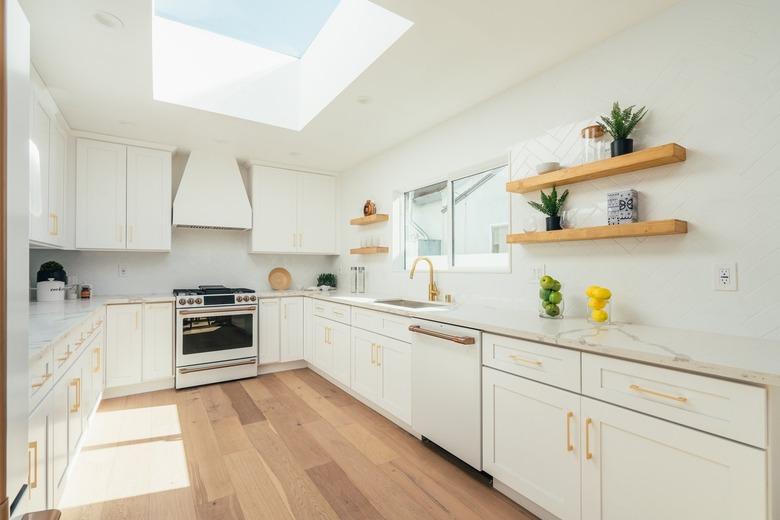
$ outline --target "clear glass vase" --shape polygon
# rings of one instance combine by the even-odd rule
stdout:
[[[612,298],[605,300],[600,300],[593,298],[589,298],[586,303],[587,307],[587,311],[586,313],[588,322],[595,325],[608,325],[612,324]]]
[[[541,299],[540,298],[539,305],[539,317],[547,319],[562,319],[564,315],[565,300],[563,298],[558,304],[552,304]],[[555,308],[549,308],[550,304]]]

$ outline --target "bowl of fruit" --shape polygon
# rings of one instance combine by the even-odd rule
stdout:
[[[563,310],[564,308],[563,295],[561,291],[561,283],[549,275],[545,275],[540,280],[539,296],[540,300],[539,316],[543,318],[554,319],[559,319],[563,318]]]
[[[593,285],[587,288],[585,293],[588,297],[587,304],[587,313],[589,322],[599,324],[611,324],[611,291],[606,288]]]

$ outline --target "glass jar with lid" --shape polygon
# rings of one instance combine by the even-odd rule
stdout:
[[[585,163],[596,161],[606,158],[604,140],[603,141],[604,132],[603,128],[598,124],[594,124],[586,127],[581,130],[582,151],[582,161]]]

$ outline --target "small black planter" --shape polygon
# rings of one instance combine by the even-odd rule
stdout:
[[[611,156],[614,157],[634,152],[633,151],[633,139],[629,138],[624,139],[619,139],[612,141],[611,145]]]
[[[546,217],[546,231],[562,230],[561,223],[561,216]]]

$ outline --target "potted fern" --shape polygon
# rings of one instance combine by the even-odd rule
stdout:
[[[634,112],[635,105],[622,109],[617,101],[613,104],[610,116],[602,116],[599,125],[604,131],[612,136],[613,140],[611,144],[611,156],[615,157],[633,152],[633,140],[629,137],[636,126],[648,112],[644,106]]]
[[[546,231],[561,230],[561,218],[560,213],[567,197],[569,193],[568,189],[563,192],[559,198],[555,185],[552,190],[549,196],[541,190],[541,203],[534,201],[527,202],[535,209],[546,215]]]

